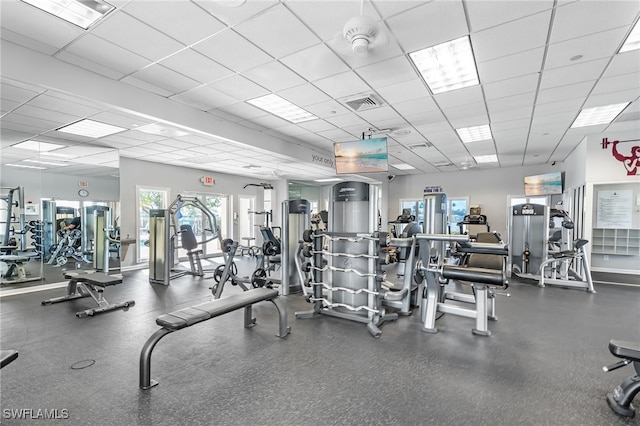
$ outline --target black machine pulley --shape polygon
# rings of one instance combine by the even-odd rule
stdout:
[[[251,283],[254,288],[264,287],[267,283],[267,274],[265,270],[261,268],[257,268],[252,274],[251,279]]]
[[[303,233],[303,241],[309,243],[313,241],[313,230],[309,229],[305,229]]]
[[[263,245],[263,253],[268,256],[274,256],[278,254],[278,248],[275,242],[270,240],[266,241]]]
[[[390,245],[391,239],[390,234],[387,232],[380,232],[379,235],[379,243],[380,247],[387,247]]]
[[[216,283],[220,282],[224,273],[225,265],[219,265],[215,270],[214,272],[214,276],[213,276]],[[234,277],[237,273],[237,265],[234,263],[232,263],[230,268],[229,277]]]
[[[312,257],[313,254],[312,251],[313,250],[311,246],[305,246],[302,251],[303,256],[308,258]]]
[[[222,242],[222,246],[221,248],[224,253],[229,253],[233,244],[234,243],[232,239],[224,239]]]

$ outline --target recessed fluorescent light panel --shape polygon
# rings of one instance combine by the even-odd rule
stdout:
[[[458,39],[414,52],[409,55],[433,94],[436,94],[479,84],[479,80],[469,36],[465,36]]]
[[[498,162],[497,155],[493,154],[491,155],[486,155],[474,156],[474,160],[478,163],[493,163]]]
[[[333,182],[342,181],[342,179],[338,178],[327,178],[323,179],[318,179],[314,180],[315,182],[324,183],[329,182]]]
[[[22,1],[42,10],[82,28],[87,29],[96,22],[110,12],[115,9],[115,7],[103,1],[87,0],[22,0]]]
[[[608,124],[612,122],[614,118],[618,116],[629,104],[628,101],[627,103],[623,103],[597,107],[589,108],[581,110],[581,111],[571,126],[571,128],[576,128],[604,124]]]
[[[456,131],[463,142],[463,143],[467,143],[485,140],[492,139],[491,131],[489,125],[482,125],[478,126],[456,129]]]
[[[640,49],[640,20],[634,26],[631,32],[623,44],[618,53],[620,53],[637,49]]]
[[[17,167],[22,168],[36,169],[40,170],[44,170],[46,169],[45,167],[33,166],[29,165],[13,164],[5,164],[5,166]]]
[[[275,94],[272,94],[249,100],[247,102],[259,108],[293,123],[298,123],[318,119],[318,117],[284,99]]]
[[[51,151],[54,150],[65,147],[65,145],[53,144],[54,143],[42,142],[33,140],[29,140],[16,144],[12,145],[13,148],[16,148],[41,152]]]
[[[414,167],[408,164],[404,163],[399,163],[397,164],[389,164],[393,167],[400,170],[410,170],[415,169]]]
[[[56,131],[94,138],[98,138],[110,135],[124,131],[128,129],[104,123],[88,119],[85,119],[58,129]]]
[[[68,164],[69,163],[64,163],[48,161],[35,160],[29,159],[23,160],[25,162],[40,164],[46,165],[59,166],[67,166]]]

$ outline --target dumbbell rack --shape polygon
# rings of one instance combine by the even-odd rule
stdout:
[[[305,231],[304,238],[307,243],[303,250],[303,255],[312,259],[310,269],[312,273],[312,294],[308,299],[313,305],[313,309],[309,311],[295,312],[296,317],[301,319],[324,315],[365,323],[369,332],[377,339],[381,334],[380,326],[385,322],[398,319],[398,315],[394,313],[386,313],[381,304],[387,293],[382,287],[385,277],[381,267],[384,262],[379,246],[387,244],[388,237],[387,233],[339,233],[315,231]],[[329,241],[327,249],[323,249],[323,240]]]

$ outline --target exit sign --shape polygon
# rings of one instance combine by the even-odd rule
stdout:
[[[202,176],[200,180],[204,186],[213,186],[215,182],[214,178],[210,176]]]

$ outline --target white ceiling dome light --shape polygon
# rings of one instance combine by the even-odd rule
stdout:
[[[359,54],[366,54],[369,49],[369,45],[373,43],[378,34],[378,26],[372,17],[362,16],[355,16],[347,21],[343,29],[344,38],[351,44],[354,53]]]

